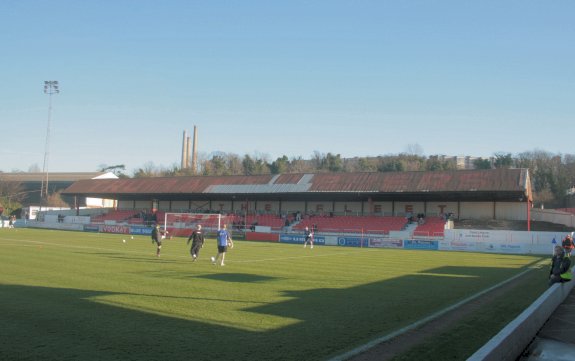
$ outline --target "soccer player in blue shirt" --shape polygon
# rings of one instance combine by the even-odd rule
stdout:
[[[227,252],[228,247],[233,248],[233,242],[231,236],[227,230],[227,226],[224,224],[222,229],[218,230],[217,235],[217,239],[218,253],[215,257],[211,257],[211,262],[215,265],[221,254],[221,261],[220,266],[224,266],[225,253]]]

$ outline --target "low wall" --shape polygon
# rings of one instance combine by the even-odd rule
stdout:
[[[511,322],[487,343],[470,357],[466,361],[497,361],[513,361],[518,358],[559,305],[565,300],[575,285],[575,281],[553,285],[544,293],[528,308],[515,319]]]
[[[250,241],[263,241],[278,242],[279,240],[279,235],[276,233],[270,233],[250,232],[246,232],[245,235],[245,240]]]
[[[541,221],[553,223],[558,224],[562,224],[566,226],[575,228],[575,215],[566,212],[550,209],[551,210],[533,208],[531,211],[531,219],[534,221]]]
[[[46,228],[59,230],[76,231],[84,231],[84,224],[63,223],[53,222],[50,223],[33,221],[28,221],[25,226],[32,228],[39,228],[46,229]]]

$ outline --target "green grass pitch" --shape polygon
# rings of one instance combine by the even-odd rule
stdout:
[[[216,252],[215,240],[208,239],[197,262],[192,263],[185,238],[165,240],[160,259],[155,257],[155,247],[148,236],[134,236],[25,229],[0,229],[0,360],[325,360],[408,325],[534,266],[543,257],[453,252],[437,252],[316,246],[313,250],[297,245],[237,241],[226,257],[226,267],[214,266],[209,260]]]

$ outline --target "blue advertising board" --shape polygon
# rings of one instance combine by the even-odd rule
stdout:
[[[84,224],[84,231],[87,232],[99,232],[99,225],[90,224],[86,224],[85,226]]]
[[[130,233],[136,235],[151,235],[152,229],[151,227],[130,227]]]
[[[282,234],[281,233],[279,240],[280,243],[301,244],[303,244],[305,240],[305,236],[304,235]],[[319,245],[325,245],[325,237],[321,236],[314,236],[314,244]]]
[[[432,240],[420,240],[414,239],[416,240],[404,240],[404,249],[423,250],[438,250],[439,248],[438,241]]]
[[[368,240],[367,238],[357,237],[338,237],[338,245],[340,246],[353,247],[358,247],[367,246],[368,244]]]

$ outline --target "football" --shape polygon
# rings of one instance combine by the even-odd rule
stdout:
[[[126,243],[126,240],[124,239],[121,241],[124,243]]]

